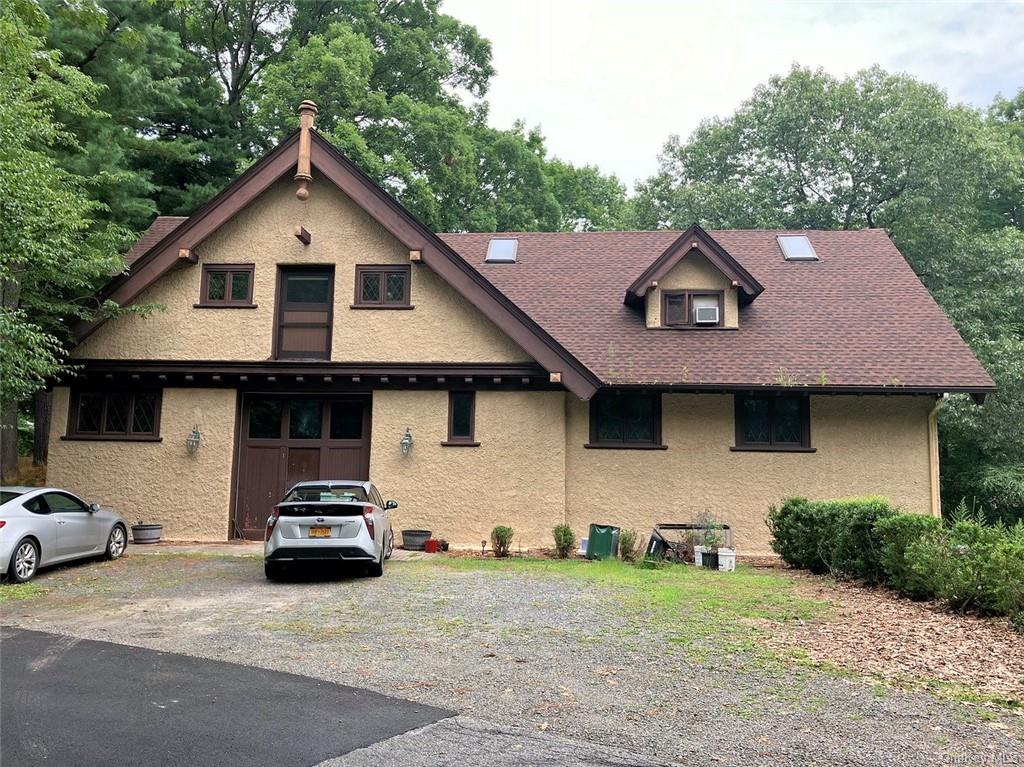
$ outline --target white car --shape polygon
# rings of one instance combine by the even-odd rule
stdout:
[[[393,553],[394,537],[389,512],[399,505],[394,501],[384,502],[372,482],[337,480],[316,480],[297,483],[275,508],[267,522],[265,541],[265,576],[272,580],[281,576],[284,567],[305,562],[342,562],[365,563],[371,576],[378,577],[383,574],[384,563]]]
[[[112,511],[100,509],[98,504],[88,504],[70,492],[56,488],[0,487],[0,574],[6,574],[8,579],[20,583],[28,582],[41,567],[79,558],[105,556],[109,559],[118,559],[127,549],[127,526],[123,519]]]

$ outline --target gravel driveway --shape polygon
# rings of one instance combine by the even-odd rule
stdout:
[[[7,599],[2,608],[3,623],[300,673],[453,709],[476,721],[522,726],[554,736],[596,742],[652,758],[682,762],[757,765],[873,765],[1024,764],[1023,720],[1019,715],[887,688],[850,675],[830,673],[776,657],[750,641],[757,631],[772,631],[772,618],[739,622],[720,639],[688,630],[700,617],[639,600],[629,579],[571,577],[560,571],[525,566],[483,567],[441,560],[392,562],[382,579],[322,577],[287,583],[266,583],[257,557],[133,555],[118,562],[81,565],[42,574],[38,590]],[[670,571],[662,577],[659,599],[690,587]],[[779,602],[780,618],[791,608]]]

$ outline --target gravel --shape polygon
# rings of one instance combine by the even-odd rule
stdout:
[[[631,754],[658,761],[760,765],[875,765],[1024,764],[1024,718],[1010,713],[888,688],[860,679],[767,660],[757,652],[727,653],[712,645],[695,648],[673,642],[672,630],[624,608],[625,587],[595,586],[576,579],[525,573],[450,569],[428,562],[393,562],[382,579],[321,578],[292,583],[266,583],[256,557],[131,556],[118,562],[72,567],[45,573],[38,582],[50,591],[42,597],[3,604],[3,623],[290,671],[453,709],[480,727],[494,726],[601,745],[611,754]]]

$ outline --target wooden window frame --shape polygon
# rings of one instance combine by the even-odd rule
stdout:
[[[735,444],[730,449],[734,451],[773,452],[817,452],[811,443],[810,410],[810,397],[806,395],[778,395],[736,394],[734,400]],[[798,398],[800,403],[801,435],[801,443],[792,443],[776,442],[774,438],[774,414],[775,404],[782,399],[791,399]],[[750,399],[769,401],[769,442],[745,442],[743,432],[743,402]]]
[[[330,360],[332,354],[335,283],[336,273],[333,265],[315,264],[296,264],[294,265],[278,265],[275,293],[275,308],[272,343],[272,359],[277,360]],[[285,293],[284,286],[286,274],[322,272],[329,275],[327,304],[326,339],[324,357],[307,357],[299,356],[295,353],[286,353],[283,357],[280,346],[282,327],[322,327],[324,323],[292,323],[282,324],[283,312],[288,308],[284,299]]]
[[[590,428],[589,441],[584,447],[590,449],[662,450],[666,450],[667,446],[663,444],[662,433],[662,396],[660,392],[631,391],[627,390],[621,391],[604,389],[598,391],[588,403]],[[652,433],[653,437],[651,441],[601,440],[599,436],[598,410],[596,406],[598,398],[613,397],[644,396],[651,398],[653,402],[652,415]]]
[[[67,428],[62,440],[128,441],[139,442],[158,442],[163,440],[160,435],[162,404],[162,389],[140,389],[136,390],[114,389],[107,390],[85,389],[72,389],[70,393]],[[127,419],[127,432],[105,432],[106,414],[110,394],[123,394],[127,392],[130,396]],[[95,432],[82,432],[78,431],[80,403],[82,395],[95,394],[103,398],[99,421],[99,430]],[[142,393],[155,395],[153,432],[133,432],[131,429],[134,418],[135,396]]]
[[[193,308],[218,308],[245,309],[258,308],[253,302],[255,266],[252,262],[247,264],[203,264],[201,277],[200,298]],[[225,273],[225,298],[218,300],[211,300],[208,295],[209,283],[209,277],[212,272]],[[248,277],[248,291],[245,299],[231,299],[231,285],[234,273],[246,273]]]
[[[724,290],[661,290],[661,327],[668,328],[680,328],[700,330],[718,329],[724,327],[725,311]],[[719,321],[715,325],[703,324],[698,325],[693,322],[692,309],[692,300],[696,297],[714,297],[718,299],[719,315]],[[667,322],[667,306],[669,297],[683,297],[684,308],[683,313],[684,320],[680,322]]]
[[[444,446],[455,447],[476,447],[481,444],[475,440],[475,426],[476,394],[475,390],[458,389],[449,391],[448,404],[448,438],[440,444]],[[455,401],[457,396],[470,394],[470,424],[469,435],[453,435]]]
[[[355,267],[354,299],[350,309],[375,309],[406,310],[414,308],[411,304],[411,266],[407,264],[360,264]],[[363,277],[368,274],[380,274],[381,283],[380,300],[373,302],[363,300],[362,293]],[[404,275],[404,293],[401,301],[386,301],[386,284],[387,274],[397,274]]]

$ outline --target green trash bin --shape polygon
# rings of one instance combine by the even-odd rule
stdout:
[[[614,558],[617,554],[620,528],[608,525],[590,524],[586,557],[592,560],[608,558]]]

